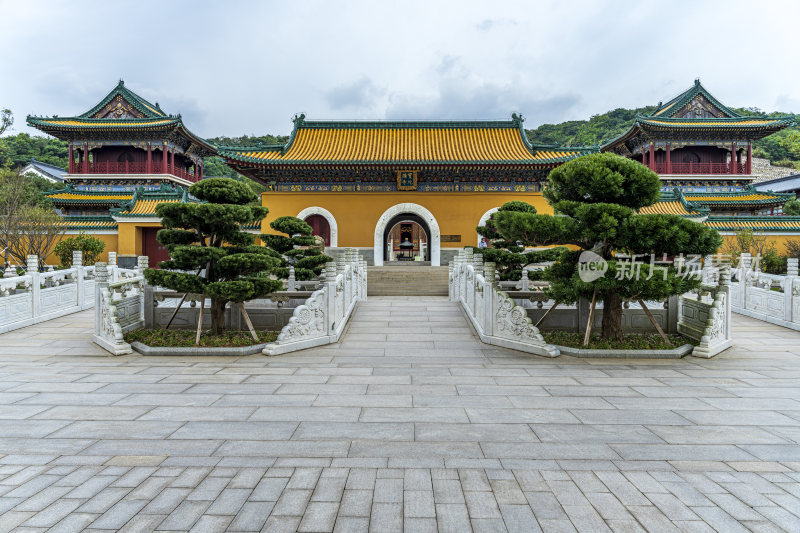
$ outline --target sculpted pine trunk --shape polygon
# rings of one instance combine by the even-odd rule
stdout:
[[[623,340],[622,325],[622,300],[616,291],[608,291],[604,293],[603,304],[602,331],[602,338],[606,340]]]
[[[211,299],[211,330],[213,335],[219,335],[225,330],[225,307],[227,303],[227,300],[221,299]]]

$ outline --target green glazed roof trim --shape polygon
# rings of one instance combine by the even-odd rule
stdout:
[[[696,218],[702,216],[708,216],[710,209],[695,202],[688,201],[680,190],[676,188],[668,192],[661,192],[658,202],[674,202],[679,201],[687,212],[685,215],[678,215],[687,218]]]
[[[67,229],[73,228],[79,230],[106,230],[117,229],[117,224],[111,216],[82,216],[65,216],[61,218],[65,223]],[[82,222],[89,222],[90,224],[80,225],[76,224]],[[93,221],[98,224],[91,224]]]
[[[748,216],[744,217],[728,216],[709,216],[704,223],[713,227],[719,231],[738,231],[746,228],[750,228],[762,232],[766,231],[779,232],[800,232],[800,216]],[[767,222],[772,223],[767,225],[753,225],[754,222]],[[789,227],[783,227],[775,225],[780,223],[787,224],[793,224]]]
[[[137,188],[132,198],[119,206],[120,207],[110,209],[111,216],[138,217],[150,217],[154,215],[148,213],[130,213],[135,209],[135,205],[138,201],[169,200],[179,200],[183,202],[199,203],[200,202],[188,194],[188,189],[182,188],[174,188],[166,184],[162,183],[160,189],[153,191],[149,191],[142,188]]]
[[[155,118],[159,117],[163,118],[167,116],[160,108],[157,104],[153,104],[138,95],[126,87],[121,79],[118,84],[109,94],[90,110],[80,115],[81,118],[90,118],[99,111],[106,105],[119,95],[148,118]]]
[[[706,90],[701,84],[699,79],[696,79],[693,86],[666,103],[660,106],[654,111],[652,116],[661,116],[662,112],[664,117],[671,117],[686,105],[700,93],[715,106],[729,117],[739,117],[742,116],[724,105]]]

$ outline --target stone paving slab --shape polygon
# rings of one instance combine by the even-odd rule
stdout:
[[[546,359],[484,345],[474,338],[458,307],[440,298],[372,298],[359,306],[341,343],[278,357],[104,357],[90,344],[92,312],[79,313],[0,336],[0,531],[302,531],[306,532],[475,531],[800,531],[800,333],[734,315],[735,347],[712,360],[687,358],[671,361]]]

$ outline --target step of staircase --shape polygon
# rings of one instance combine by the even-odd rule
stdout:
[[[368,296],[446,296],[448,292],[449,267],[413,266],[388,266],[376,267],[368,267]]]

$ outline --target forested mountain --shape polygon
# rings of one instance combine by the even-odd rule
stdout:
[[[635,109],[618,109],[594,116],[587,120],[568,121],[557,124],[545,124],[530,130],[525,130],[532,143],[568,146],[583,146],[600,145],[624,133],[633,122],[637,114],[648,114],[654,111],[653,106]],[[65,142],[42,136],[31,136],[25,133],[0,137],[0,165],[9,164],[14,168],[26,164],[32,157],[43,162],[67,168],[67,146]],[[754,146],[754,156],[769,159],[774,165],[789,166],[800,169],[800,126],[794,126],[756,142]],[[272,135],[254,136],[245,135],[241,137],[216,137],[207,139],[214,144],[248,146],[283,144],[288,140],[288,136],[276,136]],[[237,177],[236,173],[228,167],[217,157],[206,158],[204,176],[222,176]],[[767,116],[781,116],[790,114],[781,112],[765,113],[756,108],[740,108],[734,110],[744,115]],[[800,115],[795,115],[799,122]]]

